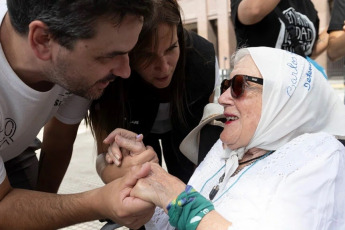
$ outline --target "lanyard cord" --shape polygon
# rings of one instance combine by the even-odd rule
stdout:
[[[242,162],[242,164],[247,163],[253,160],[255,160],[249,167],[244,170],[230,187],[226,190],[215,200],[212,202],[214,203],[217,201],[226,193],[238,182],[243,175],[259,161],[263,159],[273,153],[275,151],[272,151],[268,152],[262,156],[258,157],[255,158],[244,162]],[[225,163],[216,173],[205,182],[200,191],[201,194],[203,190],[207,183],[219,173],[225,166]],[[221,176],[223,177],[225,174],[225,173]]]
[[[202,192],[206,184],[218,174],[226,165],[225,163],[214,175],[205,182],[200,191],[200,194]]]

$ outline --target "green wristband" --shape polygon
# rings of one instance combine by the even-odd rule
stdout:
[[[185,191],[180,194],[176,199],[169,204],[167,208],[169,217],[169,222],[172,226],[176,227],[180,230],[195,230],[200,222],[204,216],[214,209],[213,204],[194,189],[191,186],[187,185]]]

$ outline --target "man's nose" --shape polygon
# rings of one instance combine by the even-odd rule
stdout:
[[[129,78],[130,74],[131,74],[131,70],[129,64],[129,59],[128,54],[124,54],[115,59],[116,62],[114,67],[111,72],[112,72],[113,75],[118,76],[122,78]]]

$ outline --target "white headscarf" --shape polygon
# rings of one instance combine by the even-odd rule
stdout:
[[[228,149],[225,150],[224,157],[228,158],[226,168],[226,180],[231,176],[238,166],[238,160],[241,159],[246,151],[254,147],[269,150],[275,150],[302,134],[307,133],[313,133],[322,131],[343,138],[345,137],[345,106],[320,71],[315,68],[312,64],[302,57],[284,50],[265,47],[255,47],[240,49],[235,57],[235,61],[239,60],[249,53],[264,79],[262,98],[262,111],[260,120],[257,128],[248,146],[233,151]]]

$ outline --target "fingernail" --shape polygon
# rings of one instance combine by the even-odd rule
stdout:
[[[142,135],[143,134],[138,134],[136,137],[136,139],[139,139]]]
[[[115,158],[118,160],[120,160],[120,155],[119,154],[115,154]]]

